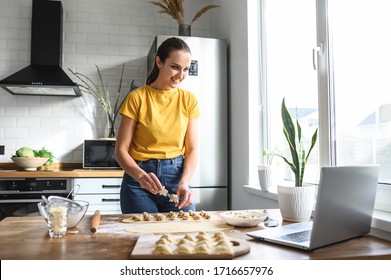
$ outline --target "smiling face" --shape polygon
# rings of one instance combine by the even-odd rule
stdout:
[[[179,86],[179,85],[187,76],[191,61],[191,57],[190,53],[184,50],[173,50],[163,63],[158,55],[156,58],[156,63],[159,69],[159,74],[157,79],[151,84],[154,88],[161,89],[173,89]]]

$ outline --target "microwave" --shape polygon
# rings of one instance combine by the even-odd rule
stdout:
[[[96,140],[84,140],[83,151],[83,168],[95,169],[119,169],[120,167],[115,158],[115,149],[116,139],[98,139]]]

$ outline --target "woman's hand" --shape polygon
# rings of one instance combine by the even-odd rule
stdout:
[[[145,173],[140,177],[138,181],[141,187],[147,190],[153,194],[159,194],[163,188],[159,180],[155,174],[151,172],[149,173]]]
[[[175,203],[177,204],[175,206],[179,208],[177,209],[181,209],[190,205],[193,203],[193,195],[189,188],[185,184],[181,184],[181,182],[178,186],[176,194],[177,194],[179,199],[179,203]]]

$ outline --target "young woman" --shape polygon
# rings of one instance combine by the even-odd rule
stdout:
[[[191,62],[191,54],[188,45],[182,40],[178,38],[169,38],[162,43],[157,51],[154,66],[146,81],[146,85],[138,88],[128,95],[120,111],[122,117],[116,144],[116,159],[125,172],[121,188],[121,207],[122,213],[139,213],[146,212],[151,213],[176,211],[180,208],[184,211],[195,210],[190,184],[191,179],[197,164],[197,118],[201,115],[198,102],[194,94],[177,86],[186,78]],[[168,197],[160,195],[165,188],[169,194],[178,195],[179,202],[172,202]]]

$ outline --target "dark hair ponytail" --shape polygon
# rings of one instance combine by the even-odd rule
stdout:
[[[169,56],[173,50],[183,50],[191,54],[189,46],[181,39],[176,37],[172,37],[167,39],[158,47],[158,49],[155,58],[158,56],[160,59],[163,64]],[[153,67],[146,80],[146,84],[149,85],[154,82],[157,78],[159,74],[159,70],[155,59]]]

